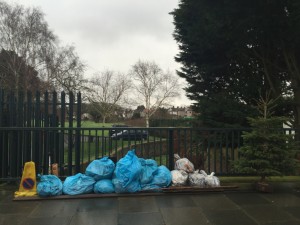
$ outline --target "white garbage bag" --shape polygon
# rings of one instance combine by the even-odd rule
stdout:
[[[219,181],[218,177],[214,176],[215,173],[213,171],[210,175],[206,175],[208,174],[204,171],[202,170],[199,172],[204,175],[205,179],[205,184],[210,187],[219,187],[220,185],[220,179]]]
[[[183,170],[173,170],[171,171],[172,181],[172,185],[175,186],[181,186],[186,185],[188,178],[188,173]]]
[[[201,173],[199,173],[199,170],[194,171],[196,172],[191,173],[190,172],[188,176],[189,182],[189,183],[191,186],[204,187],[205,187],[205,176]]]
[[[194,167],[193,163],[192,163],[186,158],[180,158],[178,154],[174,154],[174,158],[176,159],[175,166],[175,170],[183,170],[187,172],[188,173],[190,173],[194,172]]]

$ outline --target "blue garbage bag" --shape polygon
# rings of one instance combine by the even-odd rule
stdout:
[[[130,193],[137,192],[141,190],[140,180],[140,176],[142,171],[142,167],[140,162],[138,158],[135,154],[135,150],[130,150],[126,155],[117,162],[112,181],[115,187],[115,192],[118,193],[124,193],[128,192]]]
[[[111,193],[115,192],[115,190],[114,186],[112,182],[113,181],[108,179],[104,179],[102,180],[101,180],[95,183],[94,188],[94,192],[97,193]]]
[[[152,181],[154,172],[157,170],[158,166],[156,161],[152,159],[147,159],[139,158],[139,160],[142,166],[142,172],[140,178],[141,185],[149,183]]]
[[[41,175],[40,177],[40,181],[37,186],[37,191],[38,195],[43,197],[50,196],[54,196],[61,195],[63,187],[62,182],[57,176],[53,175]]]
[[[159,166],[155,172],[154,172],[152,181],[150,183],[142,185],[142,190],[158,190],[162,188],[168,187],[171,183],[172,179],[171,173],[169,169],[163,165]]]
[[[113,161],[107,157],[102,157],[104,158],[94,160],[90,163],[86,169],[85,174],[92,177],[97,181],[103,179],[111,179],[115,168],[115,165]]]
[[[72,195],[85,194],[93,192],[94,185],[96,181],[91,177],[84,174],[79,173],[73,176],[67,177],[63,184],[63,193],[65,194]]]

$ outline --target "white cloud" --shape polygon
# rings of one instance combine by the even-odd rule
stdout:
[[[73,44],[80,56],[89,66],[86,76],[89,76],[97,70],[110,69],[126,73],[135,62],[139,59],[154,61],[164,69],[174,71],[181,66],[175,62],[174,58],[178,51],[177,45],[172,36],[174,28],[172,21],[172,16],[168,13],[177,7],[178,1],[174,0],[154,0],[150,1],[134,0],[13,0],[13,1],[26,6],[30,6],[39,7],[45,14],[45,18],[48,23],[50,28],[58,37],[64,45]],[[188,101],[184,96],[184,105]]]

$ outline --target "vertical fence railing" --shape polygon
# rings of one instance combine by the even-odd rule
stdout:
[[[61,102],[60,123],[60,127],[63,128],[65,127],[65,123],[66,107],[65,98],[65,94],[63,91],[61,94]],[[65,157],[64,152],[66,151],[59,151],[59,159],[58,161],[59,173],[62,174],[64,173],[64,163]],[[59,132],[59,149],[64,149],[65,143],[64,141],[65,133],[66,132],[63,131]]]
[[[76,130],[75,139],[75,172],[78,173],[80,172],[80,167],[81,169],[80,162],[80,130]],[[81,127],[81,95],[80,92],[77,97],[78,97],[77,104],[77,108],[76,127],[79,128]]]
[[[135,149],[138,157],[151,158],[156,160],[159,165],[166,165],[170,169],[174,169],[174,153],[176,153],[182,158],[188,158],[194,165],[196,169],[203,169],[209,173],[214,171],[219,175],[227,175],[234,174],[232,170],[232,162],[239,158],[239,149],[243,144],[242,134],[243,130],[239,129],[220,129],[166,128],[126,128],[135,132],[140,129],[148,132],[149,135],[145,138],[139,139],[116,139],[109,135],[109,131],[113,128],[96,128],[62,127],[0,127],[0,142],[3,150],[1,150],[0,179],[18,179],[21,175],[23,163],[27,160],[25,156],[29,153],[33,153],[34,146],[39,146],[37,152],[40,154],[32,154],[32,160],[37,164],[37,172],[43,174],[47,174],[49,161],[45,161],[44,155],[48,157],[48,152],[52,134],[57,134],[59,145],[57,145],[59,154],[58,158],[51,161],[59,164],[59,170],[60,176],[67,176],[72,175],[78,172],[84,172],[86,167],[92,160],[106,156],[113,157],[116,162],[125,155],[129,149]],[[28,142],[34,143],[29,150],[26,141],[24,141],[29,135],[31,138]],[[80,141],[79,148],[79,153],[77,147],[73,144],[76,140]],[[69,134],[72,134],[72,143],[69,143]],[[68,155],[71,151],[72,155],[72,161],[69,160]],[[15,155],[15,147],[21,151]],[[47,138],[49,146],[44,146]],[[16,135],[17,139],[12,138]]]
[[[174,169],[174,131],[173,129],[169,129],[168,132],[168,146],[169,158],[168,162],[169,166],[169,169],[172,170]]]
[[[76,139],[76,147],[80,146],[80,132],[76,132],[76,138],[73,138],[72,129],[70,135],[71,139],[65,142],[65,131],[51,128],[65,127],[65,119],[68,115],[70,119],[68,126],[73,127],[73,116],[77,118],[76,126],[81,125],[81,94],[77,93],[76,100],[73,93],[69,93],[70,98],[69,102],[66,101],[65,92],[61,92],[60,99],[56,92],[44,93],[37,92],[33,94],[30,92],[25,93],[21,92],[17,93],[0,90],[0,179],[7,178],[15,178],[21,176],[24,163],[28,161],[34,161],[36,165],[37,171],[47,174],[50,164],[54,162],[59,164],[61,173],[65,174],[65,165],[69,165],[65,160],[65,148],[72,148],[74,144],[72,140]],[[76,171],[79,171],[80,163],[77,158],[75,165]],[[72,174],[72,160],[69,174]],[[75,105],[77,105],[77,111],[74,112]],[[70,115],[66,114],[68,108]],[[40,128],[50,128],[48,129],[38,129]]]
[[[26,155],[31,154],[31,159],[36,163],[37,173],[47,174],[49,165],[49,150],[54,142],[56,138],[58,143],[54,152],[58,152],[58,156],[51,159],[51,163],[58,163],[60,176],[67,176],[72,175],[78,172],[84,172],[86,167],[92,160],[106,156],[113,157],[116,162],[125,155],[129,149],[136,149],[136,153],[138,157],[151,158],[156,160],[159,165],[165,165],[170,169],[174,169],[174,153],[178,153],[181,158],[187,158],[194,163],[196,169],[203,169],[209,173],[213,171],[220,175],[231,174],[231,161],[238,159],[238,152],[241,142],[241,134],[242,130],[203,129],[183,128],[126,128],[132,130],[134,134],[139,130],[147,131],[148,136],[141,139],[116,139],[109,135],[111,128],[86,128],[67,126],[63,125],[59,127],[0,127],[0,143],[7,151],[1,150],[1,164],[0,179],[16,179],[20,177],[23,164],[27,161]],[[14,146],[21,151],[14,157],[12,157],[14,153]],[[28,149],[28,142],[32,144],[30,149]],[[13,135],[17,137],[15,144],[14,142]],[[25,138],[31,138],[24,142]],[[64,108],[64,102],[61,107]]]
[[[112,157],[116,161],[125,155],[129,149],[135,148],[138,157],[153,158],[161,165],[165,165],[172,169],[174,168],[174,153],[178,153],[180,157],[185,157],[191,160],[197,169],[203,169],[209,173],[213,171],[220,175],[231,174],[232,162],[239,158],[239,149],[243,143],[242,134],[245,129],[217,129],[168,127],[164,128],[103,128],[81,128],[81,94],[69,93],[67,97],[63,91],[60,95],[56,93],[21,93],[5,93],[0,90],[0,180],[7,179],[18,179],[22,174],[22,168],[25,162],[33,160],[36,164],[37,173],[47,174],[51,163],[58,163],[60,176],[67,176],[80,172],[84,172],[85,168],[92,160],[106,156]],[[122,133],[125,129],[130,133],[136,138],[115,138],[112,134],[112,129],[118,133]],[[138,132],[147,133],[146,137],[136,139]],[[293,131],[289,129],[289,134]]]

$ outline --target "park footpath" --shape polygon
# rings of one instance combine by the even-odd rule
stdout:
[[[95,225],[188,225],[199,225],[203,224],[222,225],[254,225],[258,224],[269,225],[300,225],[300,183],[284,182],[286,183],[274,183],[274,189],[273,193],[259,193],[252,190],[251,184],[237,184],[240,188],[230,191],[187,193],[171,193],[161,194],[157,193],[146,195],[135,194],[129,195],[119,195],[104,197],[85,199],[36,200],[32,201],[14,201],[13,193],[18,187],[6,184],[0,184],[0,225]]]

